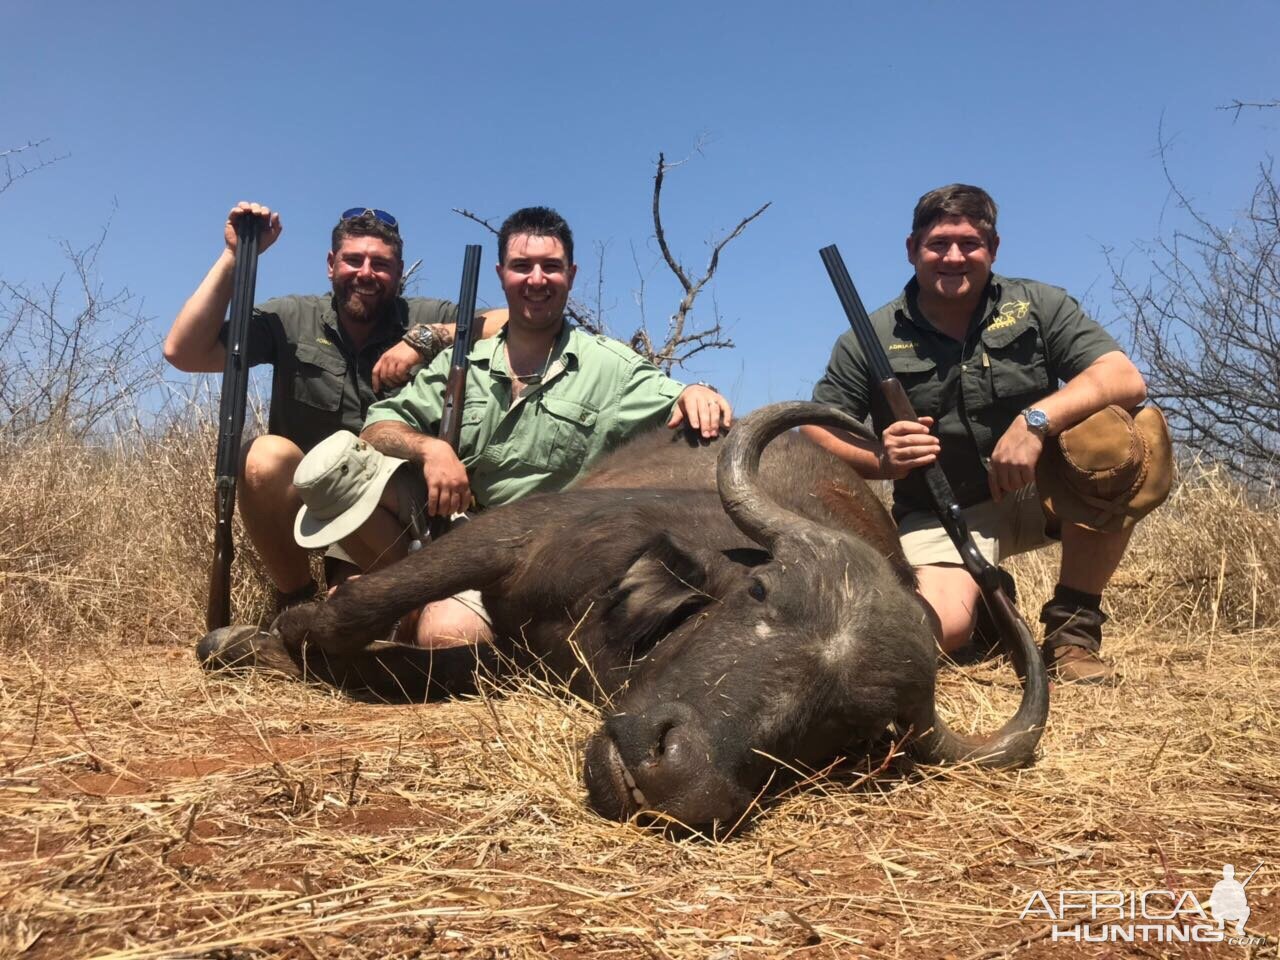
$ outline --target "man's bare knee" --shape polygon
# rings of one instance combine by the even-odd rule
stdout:
[[[427,605],[418,623],[417,642],[420,647],[438,648],[490,642],[493,638],[493,632],[486,620],[469,607],[454,598],[449,598]]]
[[[245,454],[242,479],[251,490],[278,490],[291,487],[294,473],[303,456],[301,449],[293,442],[283,437],[269,434],[256,437]]]
[[[928,565],[916,568],[920,595],[933,613],[937,640],[943,651],[950,653],[962,647],[970,641],[976,620],[980,592],[977,584],[963,567],[948,565]]]

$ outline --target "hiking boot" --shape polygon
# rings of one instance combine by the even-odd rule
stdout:
[[[1040,620],[1045,627],[1045,637],[1042,654],[1050,679],[1066,684],[1080,684],[1097,685],[1110,683],[1114,678],[1114,670],[1099,657],[1102,638],[1102,626],[1108,617],[1100,611],[1050,600],[1042,609]]]
[[[236,625],[211,631],[199,640],[196,647],[196,656],[201,666],[208,670],[242,673],[258,670],[268,670],[294,677],[302,677],[302,671],[296,659],[292,656],[277,633],[262,630],[252,625]]]

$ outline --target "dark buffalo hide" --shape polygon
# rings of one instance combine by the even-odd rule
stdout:
[[[611,454],[575,487],[489,510],[396,565],[345,584],[326,602],[295,607],[278,617],[271,636],[317,676],[386,696],[417,698],[468,690],[476,666],[545,670],[580,696],[604,704],[604,724],[586,747],[586,778],[591,804],[605,816],[624,819],[642,811],[671,822],[720,830],[737,822],[778,764],[810,769],[893,728],[913,734],[915,755],[925,761],[1014,765],[1031,759],[1048,706],[1042,676],[1029,677],[1019,713],[991,738],[965,738],[952,734],[934,713],[935,644],[891,521],[877,498],[846,464],[787,429],[807,421],[860,430],[844,416],[816,404],[768,406],[737,424],[727,439],[705,446],[660,429]],[[376,643],[410,610],[469,588],[480,590],[498,636],[492,648],[458,648],[429,652]],[[1028,635],[1019,659],[1039,663]]]

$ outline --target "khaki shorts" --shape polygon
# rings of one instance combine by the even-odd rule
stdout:
[[[991,499],[961,510],[979,551],[991,563],[997,565],[1005,558],[1038,549],[1055,541],[1046,530],[1046,521],[1035,486],[1029,485],[997,503]],[[898,525],[899,536],[908,562],[915,566],[962,563],[959,553],[935,513],[920,511],[905,515]]]

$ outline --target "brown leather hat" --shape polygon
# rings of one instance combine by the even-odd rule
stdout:
[[[1128,528],[1167,499],[1173,475],[1172,445],[1163,413],[1150,404],[1132,414],[1113,404],[1058,435],[1046,445],[1036,469],[1036,482],[1044,510],[1048,518],[1104,532],[1117,532]]]

